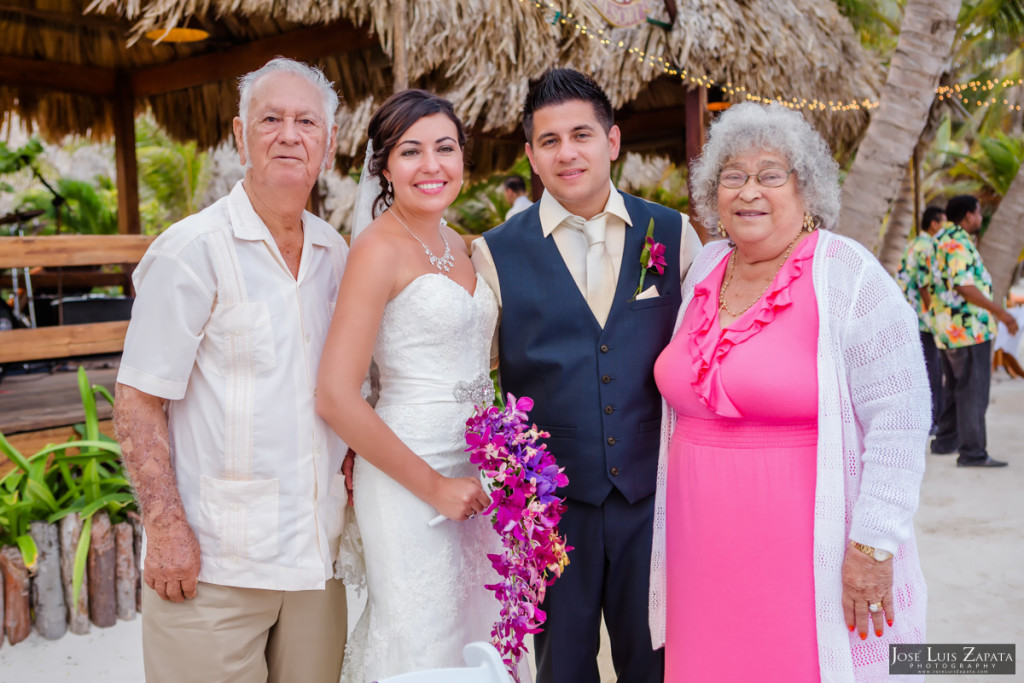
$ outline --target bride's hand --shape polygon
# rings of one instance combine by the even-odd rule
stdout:
[[[474,477],[464,477],[456,478],[442,477],[439,481],[431,504],[444,516],[456,521],[463,521],[487,508],[490,504],[490,498],[483,488],[479,479]]]

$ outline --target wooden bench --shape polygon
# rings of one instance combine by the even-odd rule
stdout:
[[[0,270],[42,267],[54,268],[124,264],[128,272],[142,257],[154,237],[134,235],[64,235],[36,237],[0,237]],[[13,376],[0,384],[0,390],[10,390],[11,395],[3,397],[6,405],[21,407],[21,396],[25,396],[25,411],[31,415],[15,415],[9,407],[0,418],[0,428],[14,446],[24,453],[33,453],[47,443],[63,441],[74,434],[71,424],[81,420],[71,417],[81,413],[70,404],[79,400],[75,381],[63,379],[50,382],[49,388],[29,387],[30,383]],[[0,331],[0,363],[7,364],[121,353],[129,321],[116,321]],[[103,283],[127,282],[127,275],[100,274]],[[111,422],[107,419],[100,424],[104,433],[112,434]],[[98,405],[103,417],[109,417],[109,408],[102,400]],[[67,273],[74,279],[82,280],[81,273]],[[52,392],[52,401],[47,403],[47,391]]]

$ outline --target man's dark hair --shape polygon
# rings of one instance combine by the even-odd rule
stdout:
[[[503,183],[503,188],[509,190],[518,195],[526,193],[526,185],[524,179],[518,175],[512,175],[505,179]]]
[[[578,100],[591,103],[597,119],[607,134],[614,122],[613,109],[609,99],[599,85],[589,77],[573,69],[562,68],[549,70],[531,88],[524,101],[523,124],[527,142],[532,142],[534,113],[543,107],[561,104],[574,100]]]
[[[948,220],[956,225],[960,225],[966,215],[975,211],[979,205],[979,201],[976,197],[969,195],[959,195],[950,199],[947,204],[945,212]]]
[[[923,231],[927,232],[934,221],[941,221],[941,218],[947,214],[943,208],[936,206],[928,206],[922,214],[920,229]]]

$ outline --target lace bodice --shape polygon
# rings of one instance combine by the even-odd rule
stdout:
[[[377,406],[435,403],[443,400],[476,403],[489,398],[484,393],[492,386],[487,378],[492,337],[497,317],[497,300],[484,280],[478,274],[472,295],[457,283],[442,274],[432,273],[419,276],[386,305],[373,355],[380,372],[380,396]]]

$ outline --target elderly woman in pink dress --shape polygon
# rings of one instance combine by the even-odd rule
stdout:
[[[915,317],[893,280],[863,246],[831,233],[839,217],[838,168],[825,142],[800,115],[779,105],[744,103],[727,110],[711,128],[705,152],[692,168],[693,204],[705,226],[716,226],[723,240],[709,243],[693,263],[685,282],[676,334],[655,365],[655,378],[666,402],[657,493],[651,587],[651,629],[655,647],[666,646],[666,682],[743,681],[869,681],[887,679],[889,643],[924,643],[926,591],[915,545],[912,520],[918,504],[930,418],[929,390]]]

